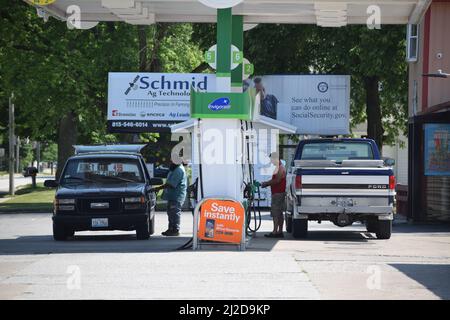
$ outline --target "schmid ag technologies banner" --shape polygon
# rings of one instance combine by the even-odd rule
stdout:
[[[108,94],[108,131],[113,132],[170,132],[170,125],[188,120],[190,116],[190,91],[192,87],[200,91],[215,91],[215,74],[181,74],[159,73],[109,73]]]
[[[268,117],[288,123],[297,127],[297,134],[337,135],[340,134],[349,134],[350,98],[350,76],[342,75],[269,75],[270,76],[255,77],[251,82],[244,84],[244,88],[249,87],[257,93],[261,93],[261,114]]]

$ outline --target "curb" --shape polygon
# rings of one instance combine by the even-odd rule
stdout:
[[[45,213],[52,214],[52,212],[48,210],[42,210],[36,209],[38,210],[0,210],[0,215],[5,214],[26,214],[41,213]]]

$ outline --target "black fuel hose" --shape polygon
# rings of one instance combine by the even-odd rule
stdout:
[[[260,192],[260,188],[261,187],[257,186],[257,195],[258,197],[256,202],[255,200],[255,196],[254,192],[251,192],[251,196],[249,200],[247,219],[247,228],[246,232],[248,236],[250,236],[255,233],[260,229],[262,223],[262,219],[260,205],[260,198],[261,200]],[[247,140],[247,154],[249,169],[250,179],[252,186],[255,181],[255,176],[254,167],[250,160],[250,150],[249,143]],[[253,122],[250,121],[250,126],[251,134],[253,134]],[[254,225],[253,229],[251,226],[252,215],[253,213]],[[248,131],[249,125],[248,121],[245,121],[247,131]]]
[[[246,235],[251,236],[257,232],[260,228],[262,223],[262,219],[260,205],[260,189],[258,185],[257,190],[257,194],[259,198],[255,199],[254,194],[251,189],[253,187],[250,183],[246,185],[248,204],[246,214]],[[253,228],[252,225],[252,217],[254,221]]]

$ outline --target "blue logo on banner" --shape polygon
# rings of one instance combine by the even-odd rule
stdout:
[[[208,105],[208,108],[213,111],[217,111],[225,109],[230,109],[231,107],[229,98],[218,98]]]
[[[327,92],[329,88],[327,83],[325,82],[321,82],[317,85],[319,86],[317,87],[319,92],[323,93]]]

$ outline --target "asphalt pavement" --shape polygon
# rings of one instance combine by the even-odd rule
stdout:
[[[284,239],[268,239],[263,237],[263,233],[270,230],[271,222],[267,212],[263,214],[263,223],[261,231],[249,241],[247,250],[243,252],[217,247],[202,251],[176,250],[192,237],[192,214],[183,213],[181,236],[172,238],[161,237],[160,232],[166,229],[166,213],[158,212],[156,223],[156,234],[146,241],[136,241],[134,232],[79,232],[68,242],[56,242],[52,240],[51,214],[0,214],[0,299],[7,299],[450,299],[450,228],[446,226],[395,224],[393,237],[389,240],[378,240],[359,225],[342,229],[328,223],[310,225],[310,237],[306,240],[295,240],[288,236]]]

